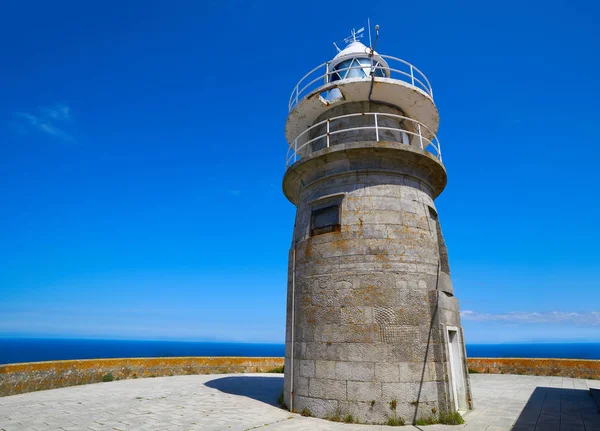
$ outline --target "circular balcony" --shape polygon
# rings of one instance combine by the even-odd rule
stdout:
[[[395,80],[399,80],[411,85],[421,91],[433,101],[433,91],[430,83],[426,76],[417,68],[411,64],[401,59],[395,57],[383,55],[378,55],[388,63],[388,66],[378,63],[370,65],[358,64],[354,64],[349,67],[332,69],[329,66],[330,62],[323,63],[306,74],[298,83],[294,88],[289,100],[289,111],[292,111],[295,106],[303,99],[316,90],[323,86],[337,81],[341,79],[354,78],[370,79],[371,75],[390,78]]]
[[[368,112],[366,113],[355,113],[333,117],[319,122],[309,127],[293,139],[289,146],[286,157],[286,168],[314,152],[340,144],[353,142],[370,141],[390,141],[417,147],[430,153],[442,163],[442,159],[440,143],[434,132],[430,130],[428,126],[423,123],[405,116],[380,112]]]
[[[369,101],[399,107],[403,114],[420,122],[435,134],[439,125],[439,115],[433,99],[433,90],[427,77],[417,68],[408,62],[391,56],[379,55],[383,61],[370,60],[353,62],[348,66],[340,68],[339,63],[332,67],[330,62],[322,64],[305,75],[294,88],[289,100],[289,113],[286,124],[286,139],[290,144],[304,131],[313,125],[323,113],[337,105],[361,101]]]

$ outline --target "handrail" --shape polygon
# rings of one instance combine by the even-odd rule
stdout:
[[[389,113],[373,112],[367,113],[356,113],[343,115],[330,118],[316,123],[299,134],[292,142],[289,146],[286,156],[286,168],[304,156],[311,154],[314,150],[309,145],[319,140],[326,139],[326,147],[330,148],[331,136],[342,133],[360,130],[375,130],[375,141],[382,141],[380,131],[386,130],[391,131],[398,131],[413,136],[418,139],[418,143],[421,149],[429,152],[435,156],[441,163],[442,159],[440,142],[435,134],[424,124],[418,121],[405,116]],[[358,126],[335,130],[331,130],[330,124],[332,121],[357,116],[373,116],[374,121],[374,125],[370,126]],[[399,119],[411,123],[412,127],[415,131],[405,128],[384,126],[380,125],[379,117],[387,117]],[[326,125],[326,133],[310,138],[309,133],[319,127]]]
[[[388,62],[387,66],[381,64],[375,65],[366,65],[352,66],[340,69],[329,70],[329,62],[324,63],[316,67],[302,77],[295,86],[290,96],[288,106],[290,111],[303,99],[311,93],[325,85],[332,83],[331,78],[332,75],[349,70],[360,70],[370,69],[371,75],[380,69],[387,78],[399,80],[407,83],[423,91],[433,100],[433,92],[431,84],[423,72],[416,67],[404,60],[395,57],[384,55],[379,56]],[[333,82],[340,82],[357,79],[362,80],[372,79],[370,75],[363,78],[350,78],[342,79]],[[315,85],[318,81],[322,81],[321,85]],[[400,63],[400,67],[399,65],[393,63]]]

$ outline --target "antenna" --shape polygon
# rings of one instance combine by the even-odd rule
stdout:
[[[379,25],[377,25],[375,26],[376,36],[375,43],[373,47],[371,48],[374,50],[377,44],[377,43],[379,36]]]
[[[365,29],[364,26],[357,31],[353,28],[351,31],[351,36],[344,38],[344,42],[348,44],[352,42],[354,42],[363,37],[363,33]]]
[[[368,24],[367,28],[368,26],[369,40],[369,47],[372,47],[371,30],[370,22],[370,18],[368,18]]]
[[[336,48],[338,53],[342,51],[337,45],[334,41],[333,44],[335,48]]]

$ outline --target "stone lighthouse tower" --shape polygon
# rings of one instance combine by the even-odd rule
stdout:
[[[365,423],[381,423],[402,417],[409,424],[418,418],[471,409],[472,405],[458,302],[452,287],[448,257],[434,201],[448,182],[437,136],[439,117],[430,83],[423,73],[406,61],[378,53],[360,42],[361,29],[346,40],[347,45],[330,61],[312,70],[293,88],[285,131],[289,147],[282,191],[297,208],[289,260],[284,399],[287,407],[299,412],[307,409],[314,417],[351,417]]]

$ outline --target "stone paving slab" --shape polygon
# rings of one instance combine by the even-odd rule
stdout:
[[[232,374],[228,375],[194,375],[117,381],[28,393],[0,398],[0,430],[7,431],[120,431],[133,430],[148,431],[221,430],[245,431],[251,429],[282,430],[333,430],[358,431],[395,429],[388,426],[343,424],[292,414],[275,406],[277,398],[283,386],[283,376],[276,374]],[[457,426],[436,425],[426,426],[407,426],[400,429],[430,431],[524,431],[600,431],[600,416],[593,400],[589,395],[589,388],[600,388],[600,381],[555,377],[473,374],[471,378],[475,409],[465,414],[465,424]]]

